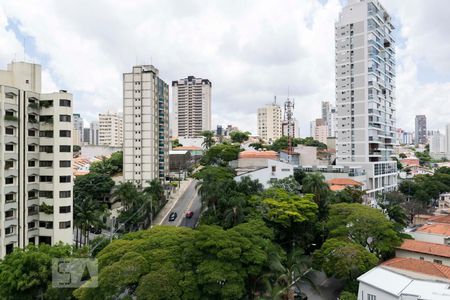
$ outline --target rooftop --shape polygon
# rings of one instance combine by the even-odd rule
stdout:
[[[175,151],[185,150],[188,151],[197,151],[204,150],[200,147],[196,146],[179,146],[181,147],[176,147],[172,149]]]
[[[435,223],[433,224],[429,224],[422,226],[417,229],[417,232],[427,233],[440,235],[449,236],[450,236],[450,224]]]
[[[274,151],[258,151],[246,150],[248,151],[244,151],[240,152],[239,157],[240,159],[245,158],[261,158],[276,159],[278,154]]]
[[[414,252],[427,254],[445,257],[450,257],[450,246],[446,245],[432,243],[414,240],[411,240],[407,239],[409,240],[404,240],[404,241],[401,246],[398,247],[398,249]]]
[[[364,184],[360,182],[349,178],[334,178],[326,181],[331,186],[335,185],[342,186],[361,186]]]
[[[429,222],[435,223],[439,223],[450,224],[450,215],[436,215],[438,216],[433,216],[429,218],[428,219]]]
[[[382,264],[382,266],[390,268],[399,269],[404,271],[408,271],[423,274],[442,279],[450,280],[450,267],[439,264],[426,261],[418,259],[408,258],[403,258],[397,257],[387,261]]]

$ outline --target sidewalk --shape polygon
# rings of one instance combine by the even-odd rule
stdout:
[[[168,201],[158,214],[153,221],[154,226],[155,225],[161,225],[167,215],[178,200],[181,197],[192,182],[194,178],[187,178],[187,180],[185,180],[181,181],[180,186],[173,194],[171,194]]]

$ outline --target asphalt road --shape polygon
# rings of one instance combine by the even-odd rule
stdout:
[[[186,189],[182,196],[178,200],[164,218],[162,225],[177,226],[184,226],[193,228],[196,224],[200,215],[201,207],[201,203],[200,198],[197,194],[195,186],[197,181],[193,180]],[[169,221],[169,216],[171,212],[177,212],[177,218],[173,221]],[[185,217],[186,212],[190,210],[194,212],[193,216],[189,219]]]

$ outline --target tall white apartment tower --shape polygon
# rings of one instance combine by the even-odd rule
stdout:
[[[121,114],[113,113],[108,111],[108,112],[99,115],[99,120],[98,125],[99,123],[98,136],[98,145],[114,147],[122,147],[123,141],[123,118]]]
[[[172,82],[172,88],[173,108],[172,135],[179,137],[195,137],[205,130],[211,130],[211,82],[207,79],[197,78],[193,76],[189,76],[186,78]]]
[[[156,179],[164,181],[169,171],[169,165],[168,161],[169,155],[169,87],[163,80],[159,78],[159,71],[153,65],[141,65],[139,66],[134,66],[132,72],[123,74],[124,120],[124,180],[133,182],[140,186],[147,186],[149,181]]]
[[[270,104],[258,109],[258,113],[257,117],[258,123],[258,134],[262,139],[270,144],[283,135],[283,128],[282,124],[283,120],[283,115],[282,111],[281,106],[275,103]]]
[[[71,244],[73,235],[72,212],[72,134],[73,130],[72,109],[72,95],[64,91],[47,94],[41,94],[41,65],[22,62],[14,62],[8,65],[7,70],[0,70],[0,137],[0,259],[17,247],[24,248],[30,243],[39,244],[44,243],[53,245],[60,242]]]
[[[394,40],[392,36],[393,27],[390,16],[377,0],[349,0],[348,5],[343,8],[338,21],[335,25],[336,73],[337,138],[337,164],[362,166],[366,172],[369,198],[374,199],[377,193],[393,190],[397,185],[397,176],[396,163],[391,160],[395,138],[395,59]]]

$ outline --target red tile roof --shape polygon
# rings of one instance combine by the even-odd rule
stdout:
[[[407,239],[409,240],[404,240],[404,241],[401,246],[397,247],[397,249],[414,252],[427,254],[444,257],[449,257],[450,259],[450,246],[446,245],[426,242],[414,240],[411,240]]]
[[[419,273],[441,278],[450,279],[450,267],[439,264],[426,261],[418,259],[406,258],[401,258],[397,257],[387,261],[381,265],[386,267],[403,270]]]
[[[419,227],[417,230],[419,232],[434,234],[448,236],[450,236],[450,224],[434,223],[435,224],[430,224]]]
[[[428,219],[429,222],[437,223],[441,223],[450,224],[450,215],[440,215],[436,216],[433,216]]]
[[[349,178],[334,178],[326,181],[330,185],[335,185],[352,186],[361,186],[364,184],[360,182]]]
[[[340,191],[345,189],[346,187],[342,185],[331,185],[330,188],[331,191]]]
[[[248,151],[244,151],[240,152],[239,157],[240,158],[261,158],[276,159],[277,157],[277,152],[273,151],[256,151],[246,150]]]
[[[196,146],[181,146],[173,148],[173,150],[180,150],[195,151],[204,150],[200,147]]]

